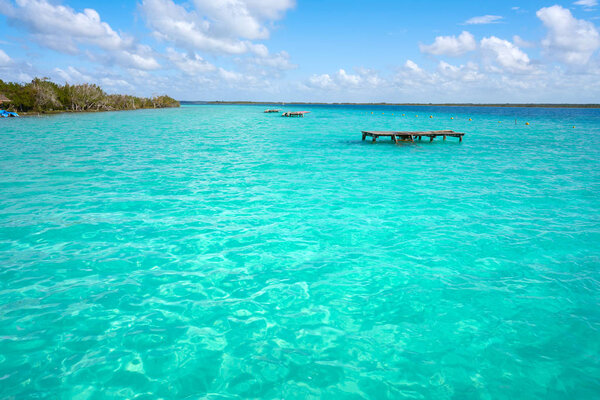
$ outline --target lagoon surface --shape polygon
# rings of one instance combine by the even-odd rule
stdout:
[[[0,398],[273,399],[333,398],[338,399],[593,399],[600,395],[600,109],[331,106],[282,107],[287,110],[311,110],[306,118],[287,118],[262,113],[266,106],[206,106],[175,109],[17,118],[0,121]],[[467,132],[462,144],[453,139],[401,144],[361,142],[361,130],[452,130]]]

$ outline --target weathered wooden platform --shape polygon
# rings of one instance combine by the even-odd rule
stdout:
[[[451,130],[439,130],[437,131],[362,131],[362,138],[363,142],[367,137],[372,137],[372,142],[376,142],[379,137],[389,137],[397,144],[401,141],[407,141],[414,142],[416,138],[421,141],[423,137],[429,137],[431,142],[437,137],[443,137],[443,140],[446,140],[446,137],[455,137],[459,138],[459,142],[462,142],[462,139],[465,134],[463,133],[455,132]]]
[[[310,113],[310,111],[295,111],[291,112],[285,112],[281,115],[284,117],[304,117],[305,114]]]
[[[265,113],[278,113],[282,110],[276,109],[268,109],[263,112]]]

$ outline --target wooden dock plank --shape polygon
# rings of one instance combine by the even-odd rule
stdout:
[[[389,137],[398,144],[398,139],[413,141],[416,137],[420,140],[424,137],[429,137],[431,143],[437,136],[442,136],[444,140],[448,137],[457,137],[461,143],[465,133],[455,132],[451,130],[437,130],[435,131],[362,131],[362,140],[365,140],[367,136],[372,137],[372,141],[376,142],[377,138],[382,137]]]

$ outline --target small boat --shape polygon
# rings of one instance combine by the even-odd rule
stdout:
[[[0,118],[18,117],[20,116],[15,112],[11,112],[4,110],[0,110]]]
[[[278,113],[282,110],[276,109],[268,109],[263,112],[265,113]]]
[[[291,112],[285,112],[281,115],[284,117],[304,117],[305,114],[310,113],[310,111],[295,111]]]

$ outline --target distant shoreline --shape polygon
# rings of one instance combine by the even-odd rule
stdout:
[[[176,100],[166,95],[145,98],[128,95],[108,94],[99,85],[86,83],[73,85],[66,83],[61,85],[53,82],[46,78],[35,78],[30,83],[6,82],[0,79],[0,109],[18,113],[21,115],[54,114],[66,112],[99,112],[144,109],[167,108],[178,107],[181,105]]]
[[[600,104],[546,104],[542,103],[538,104],[532,103],[529,104],[525,103],[513,104],[509,103],[489,104],[465,103],[376,103],[331,103],[309,102],[291,102],[287,103],[275,102],[261,102],[239,101],[180,101],[180,105],[273,105],[282,106],[305,105],[322,105],[341,106],[350,105],[373,106],[426,106],[449,107],[489,107],[520,108],[575,108],[596,109],[600,108]]]
[[[170,108],[179,108],[174,106],[172,107],[145,107],[125,109],[103,110],[85,110],[81,111],[67,110],[59,110],[37,111],[33,111],[19,112],[19,117],[43,116],[47,116],[65,114],[91,114],[95,113],[118,112],[132,111],[149,110],[154,110],[152,109],[160,110]]]

